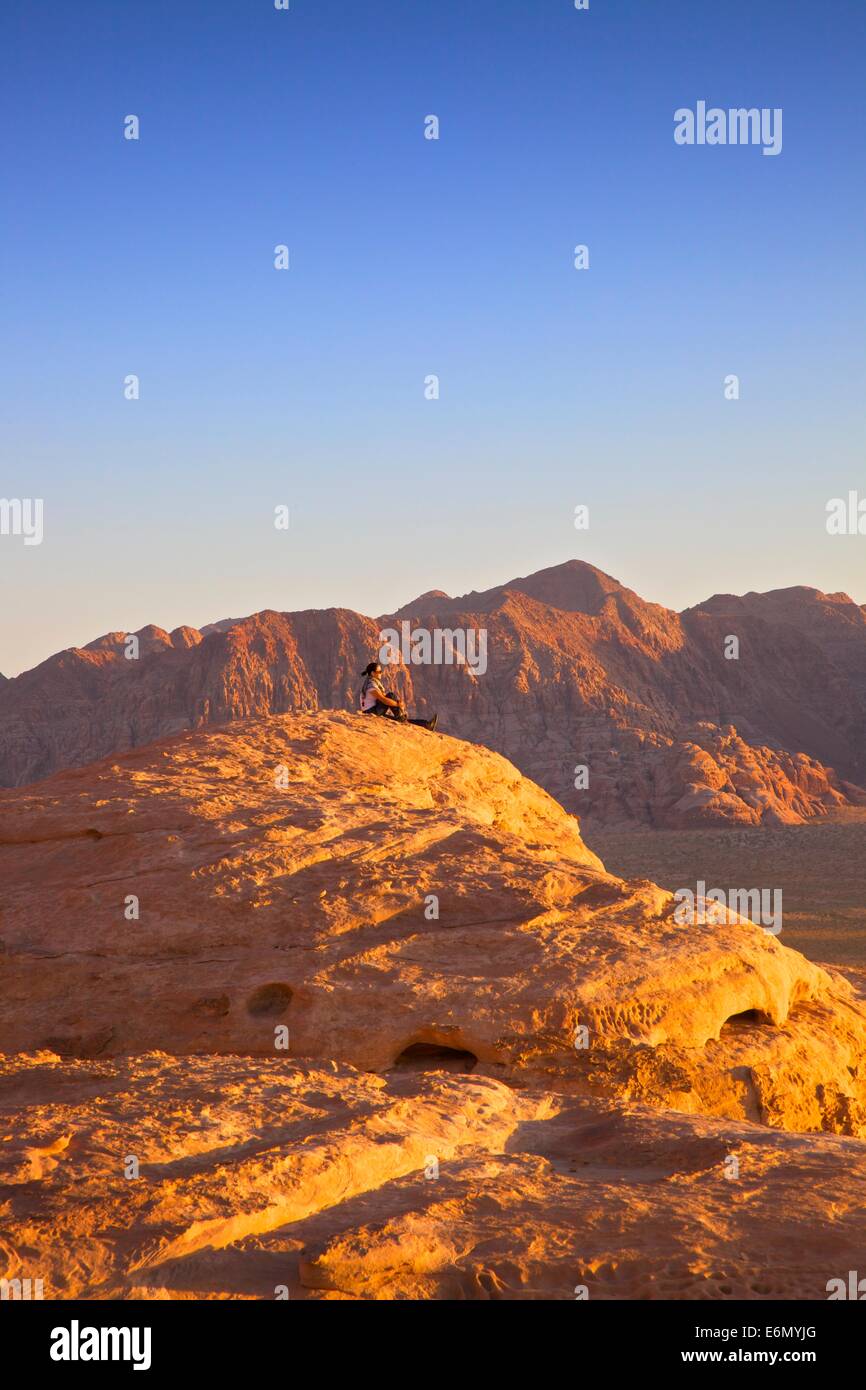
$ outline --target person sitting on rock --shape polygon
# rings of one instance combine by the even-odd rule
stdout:
[[[431,719],[409,719],[402,701],[390,691],[385,690],[381,680],[382,666],[378,661],[373,661],[364,669],[359,701],[360,712],[393,719],[399,722],[405,722],[432,730],[436,728],[438,715],[434,714]]]

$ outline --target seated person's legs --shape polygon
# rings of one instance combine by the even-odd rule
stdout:
[[[404,709],[385,706],[384,711],[387,715],[393,718],[399,722],[407,722],[407,717]],[[401,698],[396,693],[391,690],[386,690],[385,693],[390,699],[397,699]]]

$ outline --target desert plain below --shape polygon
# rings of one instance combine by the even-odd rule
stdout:
[[[730,884],[765,884],[780,888],[783,894],[783,923],[780,941],[810,958],[866,972],[866,808],[845,808],[799,826],[714,828],[681,831],[640,829],[584,828],[585,837],[611,871],[626,878],[643,872],[671,891],[694,884],[696,878],[725,889]]]

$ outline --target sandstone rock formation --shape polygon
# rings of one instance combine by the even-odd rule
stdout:
[[[532,1089],[517,1090],[486,1076],[376,1074],[274,1059],[147,1056],[123,1060],[71,1061],[45,1054],[0,1060],[0,1272],[8,1279],[42,1278],[44,1298],[137,1299],[575,1299],[826,1299],[828,1281],[861,1267],[866,1201],[866,1145],[848,1138],[800,1135]]]
[[[680,615],[645,601],[598,569],[573,561],[487,591],[452,600],[436,589],[375,622],[348,610],[265,613],[195,629],[142,629],[138,659],[126,659],[125,633],[112,633],[82,649],[70,649],[0,687],[0,785],[19,785],[173,733],[255,715],[354,707],[360,669],[378,648],[381,629],[407,620],[413,629],[486,629],[488,668],[476,679],[463,666],[410,664],[393,673],[393,683],[412,703],[439,710],[443,729],[504,753],[571,811],[604,824],[642,823],[670,827],[716,824],[792,824],[866,799],[866,612],[846,597],[800,588],[738,598],[718,596]],[[724,643],[730,633],[740,638],[740,659],[725,660]],[[589,786],[576,790],[576,767],[589,768]]]
[[[46,1298],[423,1298],[827,1298],[827,1282],[856,1267],[866,1228],[866,1005],[841,973],[813,964],[725,908],[704,924],[678,921],[671,895],[645,880],[619,881],[584,843],[577,820],[497,754],[439,734],[336,712],[254,719],[188,733],[0,796],[0,1135],[0,1277],[44,1280]]]
[[[621,882],[584,845],[577,821],[500,756],[449,737],[338,712],[257,720],[193,733],[13,792],[0,793],[0,869],[4,966],[0,988],[0,1049],[88,1057],[148,1051],[273,1054],[278,1029],[288,1027],[290,1055],[378,1070],[412,1065],[418,1049],[449,1049],[453,1062],[505,1078],[554,1078],[563,1091],[633,1099],[793,1128],[859,1134],[864,1126],[866,1014],[845,979],[787,949],[763,929],[722,910],[712,926],[680,923],[672,895],[645,881]],[[590,1045],[574,1046],[582,1027]]]

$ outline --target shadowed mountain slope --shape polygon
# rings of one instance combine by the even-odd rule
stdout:
[[[262,613],[202,629],[141,630],[137,657],[129,660],[127,634],[115,633],[58,655],[0,687],[0,783],[16,786],[176,732],[263,714],[355,706],[360,670],[378,649],[384,629],[485,633],[484,666],[417,664],[411,658],[390,673],[391,684],[411,702],[439,711],[442,728],[503,753],[571,810],[600,823],[643,823],[674,828],[713,823],[790,824],[866,800],[866,613],[845,596],[797,588],[741,598],[718,596],[680,615],[645,600],[583,561],[572,561],[482,592],[452,599],[436,590],[375,621],[344,609]],[[725,659],[730,636],[739,642],[738,659]]]

